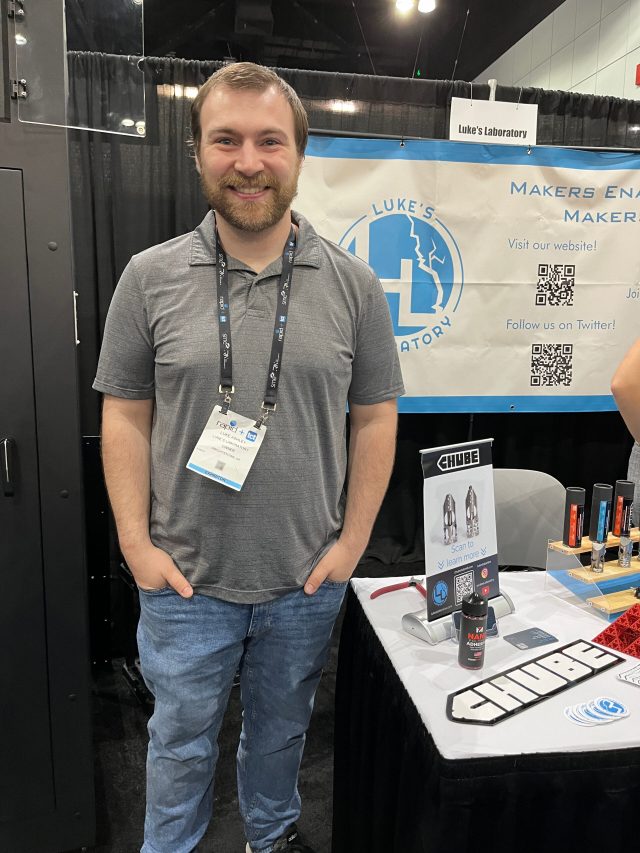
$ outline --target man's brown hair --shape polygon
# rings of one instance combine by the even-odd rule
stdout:
[[[293,112],[296,148],[301,157],[304,153],[307,142],[309,129],[307,113],[300,99],[293,88],[270,68],[248,62],[239,62],[223,66],[211,75],[201,87],[191,106],[191,143],[197,156],[201,141],[201,132],[200,115],[203,102],[209,93],[216,88],[224,86],[229,89],[239,91],[243,90],[263,92],[272,87],[283,95],[291,107]]]

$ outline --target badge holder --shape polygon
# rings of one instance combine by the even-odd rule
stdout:
[[[430,622],[428,621],[426,608],[416,612],[404,614],[402,618],[402,627],[404,631],[431,645],[435,645],[452,637],[454,629],[451,615],[444,616]],[[504,591],[497,596],[491,599],[490,604],[494,611],[496,620],[515,611],[515,607],[512,600]]]
[[[231,404],[232,400],[232,395],[234,394],[235,390],[234,386],[229,387],[225,388],[220,383],[219,388],[219,392],[223,397],[223,401],[221,405],[221,414],[227,414]]]

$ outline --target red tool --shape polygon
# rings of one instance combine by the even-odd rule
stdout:
[[[427,595],[420,577],[412,577],[410,580],[390,585],[376,590],[370,595],[370,599],[374,599],[386,593],[410,587],[415,587],[420,594],[426,599]]]

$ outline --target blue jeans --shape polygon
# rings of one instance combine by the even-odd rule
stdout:
[[[243,720],[237,759],[238,797],[246,835],[252,850],[267,853],[300,813],[297,778],[316,689],[327,657],[333,625],[345,593],[346,583],[325,582],[312,597],[299,590],[264,604],[236,604],[197,594],[185,600],[171,589],[140,593],[141,615],[137,633],[142,675],[155,697],[155,709],[147,727],[150,735],[147,762],[147,801],[143,853],[192,853],[206,831],[212,813],[214,769],[218,755],[217,739],[235,673],[240,667]]]

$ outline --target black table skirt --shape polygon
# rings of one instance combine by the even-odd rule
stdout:
[[[640,850],[640,748],[596,752],[535,754],[459,760],[442,758],[355,596],[350,589],[339,650],[336,697],[333,827],[333,853],[506,853],[555,853],[620,853]],[[523,747],[526,751],[527,714],[521,716]]]

